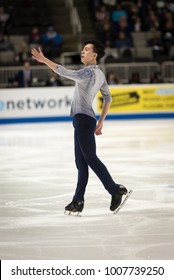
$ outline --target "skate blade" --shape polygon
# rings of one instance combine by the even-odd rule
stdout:
[[[124,205],[132,193],[134,191],[130,190],[129,190],[125,196],[123,200],[119,206],[113,213],[113,214],[117,214],[119,211]]]
[[[74,216],[81,217],[81,212],[77,212],[69,211],[65,210],[64,213],[65,215]]]

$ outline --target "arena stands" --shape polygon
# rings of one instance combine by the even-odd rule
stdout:
[[[29,61],[32,69],[36,75],[37,80],[41,80],[49,77],[49,71],[32,60],[30,53],[31,47],[41,45],[44,51],[43,36],[51,27],[62,37],[60,52],[53,52],[52,58],[57,62],[64,64],[71,68],[76,68],[80,66],[79,53],[82,42],[89,38],[98,38],[106,45],[106,55],[103,60],[101,66],[103,70],[107,73],[111,71],[119,78],[120,83],[128,83],[133,72],[138,72],[142,81],[146,83],[153,81],[152,77],[160,77],[160,81],[169,82],[174,82],[174,21],[174,1],[134,0],[135,1],[105,0],[40,0],[36,1],[32,0],[1,0],[0,5],[0,26],[1,40],[0,45],[6,46],[6,49],[0,48],[0,87],[9,87],[9,80],[15,73],[21,69],[25,60]],[[72,82],[64,80],[64,84],[68,85]],[[37,34],[32,35],[33,29],[37,30]],[[33,36],[37,41],[32,41]]]

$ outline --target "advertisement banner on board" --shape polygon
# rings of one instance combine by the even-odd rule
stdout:
[[[5,118],[17,118],[21,117],[22,118],[26,117],[55,116],[67,116],[70,114],[70,110],[72,101],[73,93],[73,87],[56,87],[54,88],[30,88],[20,89],[5,89],[1,91],[0,96],[0,119]]]
[[[112,102],[110,108],[109,113],[113,114],[120,113],[140,113],[163,112],[174,112],[174,84],[166,85],[161,85],[138,85],[120,86],[110,87],[110,91],[112,96]],[[98,95],[98,113],[102,112],[101,111],[102,105],[103,100],[102,99],[101,92]]]
[[[70,114],[74,91],[74,87],[70,86],[70,87],[35,88],[3,89],[0,92],[0,124],[24,122],[33,122],[62,121],[71,119]],[[157,85],[125,85],[111,86],[110,90],[112,97],[112,101],[107,118],[114,119],[124,118],[161,117],[174,117],[174,84],[159,84]],[[93,103],[93,108],[96,113],[97,117],[100,115],[102,109],[103,101],[101,94],[99,92]]]

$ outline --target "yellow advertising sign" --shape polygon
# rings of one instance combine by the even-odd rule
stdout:
[[[132,112],[130,113],[145,112],[169,112],[174,111],[174,84],[167,85],[169,84],[165,85],[128,85],[124,86],[110,87],[110,91],[112,96],[112,102],[110,108],[109,113],[127,113]],[[101,112],[102,104],[103,102],[101,92],[98,95],[98,111]]]

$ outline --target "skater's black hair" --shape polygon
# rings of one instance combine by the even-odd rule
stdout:
[[[84,46],[88,44],[92,44],[93,46],[93,51],[97,53],[97,57],[96,59],[98,64],[100,60],[105,54],[105,48],[103,44],[99,41],[94,39],[91,40],[86,40],[88,41],[84,42]]]

